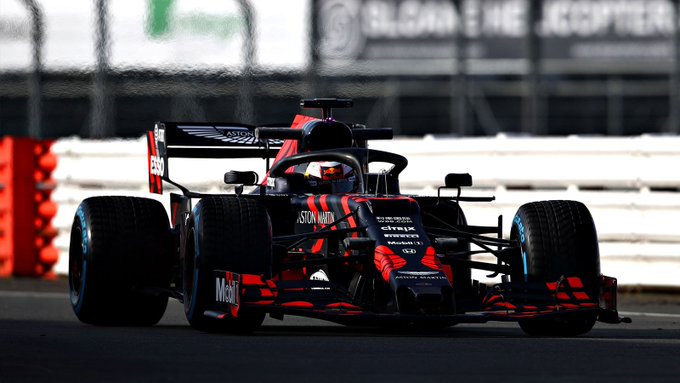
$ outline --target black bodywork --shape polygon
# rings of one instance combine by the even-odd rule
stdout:
[[[214,158],[260,157],[266,160],[267,176],[260,184],[253,172],[228,172],[224,181],[235,186],[233,197],[255,200],[265,208],[271,225],[271,263],[259,273],[245,273],[240,270],[213,270],[216,283],[215,297],[204,315],[217,321],[237,318],[243,310],[258,311],[279,319],[288,314],[325,319],[344,324],[377,325],[426,323],[443,326],[464,322],[485,322],[490,320],[533,321],[567,321],[584,318],[610,323],[627,321],[616,312],[616,279],[597,274],[596,287],[584,282],[582,276],[565,273],[552,280],[536,280],[528,274],[523,232],[510,239],[503,238],[502,217],[489,226],[468,225],[460,202],[481,203],[493,201],[493,197],[462,197],[461,189],[472,185],[472,178],[466,174],[442,174],[443,184],[436,196],[402,195],[399,189],[399,174],[409,162],[401,155],[369,149],[366,142],[372,139],[390,139],[389,129],[368,129],[362,125],[341,123],[332,119],[331,108],[351,106],[350,100],[316,99],[303,101],[302,106],[323,109],[322,119],[298,116],[292,127],[258,127],[234,124],[159,123],[148,133],[150,191],[162,194],[163,181],[175,185],[182,193],[171,193],[171,222],[175,252],[174,271],[168,294],[181,300],[186,299],[182,279],[186,272],[181,249],[187,244],[187,221],[192,209],[192,200],[214,196],[193,192],[169,178],[169,157]],[[294,166],[320,160],[341,162],[353,168],[357,184],[356,191],[339,194],[312,194],[306,191],[305,176],[290,171]],[[499,283],[487,285],[471,279],[471,269],[487,270],[490,277],[499,277]],[[371,174],[367,167],[372,161],[391,164],[390,170]],[[475,261],[476,254],[491,254],[498,260],[494,263]],[[320,269],[327,278],[311,278]],[[518,218],[515,233],[524,228]]]

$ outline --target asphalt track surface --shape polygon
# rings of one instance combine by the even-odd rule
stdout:
[[[160,324],[151,328],[98,327],[81,324],[73,314],[67,297],[65,281],[10,280],[0,280],[0,383],[21,382],[228,382],[486,382],[490,381],[553,382],[680,382],[680,297],[676,295],[627,294],[620,297],[620,309],[634,320],[632,324],[608,325],[599,323],[588,335],[575,338],[533,338],[524,336],[516,324],[509,323],[459,325],[445,330],[403,332],[354,329],[314,320],[286,317],[283,322],[267,318],[261,331],[249,336],[200,333],[190,328],[184,318],[181,305],[173,300]]]

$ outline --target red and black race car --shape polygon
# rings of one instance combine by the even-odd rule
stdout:
[[[154,325],[163,316],[169,296],[182,301],[190,326],[203,331],[251,332],[261,325],[266,314],[281,320],[286,315],[313,317],[349,325],[372,326],[448,326],[465,322],[516,321],[528,335],[573,336],[589,332],[596,321],[615,323],[630,321],[619,316],[616,307],[616,279],[600,274],[598,243],[594,222],[586,206],[576,201],[541,201],[522,205],[513,219],[509,239],[503,238],[502,220],[491,226],[468,225],[460,202],[491,202],[493,198],[461,196],[461,188],[473,185],[470,174],[446,174],[437,196],[401,195],[398,178],[408,161],[401,155],[367,148],[367,141],[393,138],[391,129],[371,129],[359,124],[348,124],[332,119],[332,108],[351,107],[351,99],[314,99],[301,101],[301,107],[322,109],[322,119],[297,115],[291,127],[264,127],[219,123],[158,123],[148,134],[150,191],[162,194],[164,181],[175,186],[182,194],[170,193],[170,218],[162,204],[153,199],[112,196],[87,198],[77,208],[71,233],[69,269],[70,297],[76,316],[85,323],[109,325]],[[266,159],[267,175],[260,183],[256,172],[226,172],[223,182],[234,186],[234,194],[204,194],[191,191],[170,178],[168,159],[172,157],[199,158],[235,158],[258,157]],[[472,279],[471,269],[487,270],[501,282],[489,286]],[[490,264],[474,259],[477,254],[492,254],[498,261]],[[369,172],[370,163],[387,164],[387,171]]]

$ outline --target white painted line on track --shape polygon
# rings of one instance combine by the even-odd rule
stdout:
[[[670,318],[680,318],[680,314],[663,313],[659,313],[637,312],[619,312],[620,315],[629,316],[655,317]]]
[[[30,298],[53,299],[69,299],[69,293],[45,292],[39,292],[17,291],[0,291],[0,298]]]

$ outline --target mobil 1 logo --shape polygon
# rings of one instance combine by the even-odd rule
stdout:
[[[239,274],[228,272],[215,272],[215,302],[224,303],[235,307],[239,307],[239,298],[240,294],[239,289]]]

